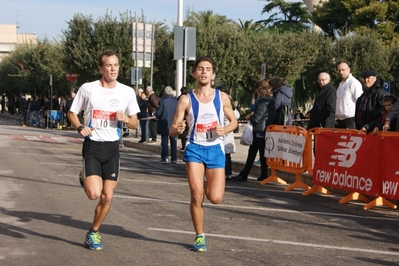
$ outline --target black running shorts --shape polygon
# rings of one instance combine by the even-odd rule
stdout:
[[[82,155],[83,157],[83,176],[85,177],[93,175],[98,175],[104,180],[111,180],[118,181],[119,177],[120,162],[119,147],[119,141],[109,142],[101,142],[93,141],[86,139],[83,143]]]

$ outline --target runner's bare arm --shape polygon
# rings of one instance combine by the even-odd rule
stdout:
[[[127,127],[132,129],[137,128],[138,124],[138,121],[136,113],[135,115],[128,116],[121,110],[119,110],[115,113],[117,113],[117,117],[118,121],[121,121],[127,125]]]
[[[186,126],[186,121],[184,120],[184,116],[185,112],[188,112],[188,110],[190,103],[189,96],[187,95],[181,95],[181,96],[177,105],[176,109],[176,113],[175,113],[173,122],[171,128],[170,126],[169,135],[172,137],[176,137],[180,134],[182,134]]]
[[[91,131],[95,129],[94,128],[90,128],[85,126],[81,124],[79,119],[76,113],[74,113],[70,111],[68,111],[67,116],[73,126],[77,131],[80,126],[83,126],[83,128],[84,129],[80,130],[79,134],[83,136],[87,136],[92,135]]]

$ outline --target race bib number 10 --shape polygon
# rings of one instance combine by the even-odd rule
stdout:
[[[116,112],[112,111],[93,110],[92,115],[92,124],[93,128],[100,129],[113,128],[117,127],[117,123]]]
[[[211,122],[203,124],[197,124],[196,129],[196,133],[198,141],[199,140],[208,140],[217,138],[218,136],[216,132],[216,127],[218,124],[218,122],[216,121],[212,121],[214,122]]]

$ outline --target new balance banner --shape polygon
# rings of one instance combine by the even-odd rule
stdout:
[[[382,141],[381,137],[356,134],[346,134],[329,132],[325,132],[318,135],[313,176],[313,182],[321,186],[337,188],[372,196],[378,196],[381,191],[381,177],[383,160],[382,157]]]
[[[386,198],[399,200],[399,190],[398,186],[399,182],[399,166],[398,161],[399,141],[399,137],[385,137],[382,139],[383,145],[383,156],[382,163],[381,186],[382,192],[381,190],[382,197]]]

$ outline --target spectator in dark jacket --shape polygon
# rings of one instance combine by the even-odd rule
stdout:
[[[382,117],[372,121],[362,127],[361,130],[362,131],[366,133],[382,131],[384,125],[386,121],[386,116],[389,112],[397,100],[397,97],[393,95],[387,95],[382,99],[385,109],[385,110],[382,115]],[[390,121],[390,131],[395,131],[396,127],[396,125],[397,117],[393,117]]]
[[[5,100],[6,96],[4,93],[1,98],[1,113],[4,113],[5,109],[6,101]]]
[[[48,111],[50,111],[51,107],[51,100],[50,102],[51,98],[49,97],[45,97],[44,100],[43,111],[43,115],[45,118],[45,123],[46,127],[50,126],[48,124],[49,113]]]
[[[158,96],[154,93],[153,89],[151,86],[147,86],[145,90],[145,94],[147,95],[148,101],[148,112],[150,116],[155,116],[156,109],[159,107],[159,100]],[[157,121],[154,117],[154,119],[150,119],[148,123],[149,133],[149,138],[151,138],[151,140],[149,140],[149,143],[155,143],[157,138]]]
[[[294,116],[295,123],[294,121],[293,124],[294,126],[298,126],[302,127],[304,126],[304,122],[303,121],[305,118],[304,114],[300,111],[302,110],[297,110],[295,115]]]
[[[138,98],[139,96],[138,104],[140,109],[140,113],[138,113],[139,122],[141,130],[141,138],[139,142],[140,143],[144,143],[147,139],[147,118],[149,117],[148,108],[148,103],[147,98],[145,94],[142,89],[138,89]]]
[[[52,100],[51,105],[51,110],[58,110],[60,109],[59,102],[58,98],[56,94],[53,94],[52,97],[51,102]]]
[[[164,90],[164,96],[159,103],[159,107],[156,111],[156,116],[158,119],[158,132],[161,136],[161,163],[168,163],[168,138],[171,146],[171,162],[176,164],[177,158],[177,149],[176,138],[169,136],[169,130],[172,124],[176,110],[177,103],[177,99],[173,95],[173,90],[170,86],[166,86]]]
[[[382,100],[386,95],[390,95],[385,90],[383,86],[383,80],[377,79],[375,70],[367,70],[363,71],[362,75],[364,83],[364,91],[362,95],[357,99],[356,103],[355,120],[356,128],[359,130],[365,125],[374,120],[381,117],[384,110],[384,106]]]
[[[40,113],[43,108],[44,108],[44,100],[40,97],[42,96],[36,95],[35,98],[34,107],[33,107],[35,114],[35,118],[36,126],[39,127],[40,127]],[[45,115],[43,112],[43,116]]]
[[[292,118],[290,110],[291,108],[291,100],[293,96],[293,92],[291,87],[287,86],[281,78],[274,78],[269,81],[270,86],[271,86],[273,91],[273,95],[275,99],[276,121],[272,121],[276,124],[285,125],[292,125]]]
[[[335,119],[336,99],[337,97],[336,90],[332,84],[330,79],[330,75],[325,72],[321,72],[318,77],[318,82],[321,89],[319,93],[314,102],[313,108],[309,112],[310,116],[310,120],[307,129],[318,127],[325,128],[335,128]]]
[[[395,123],[396,125],[396,129],[395,126],[391,125],[391,121],[395,118],[397,122],[398,121],[399,111],[399,102],[397,99],[385,116],[385,123],[383,126],[382,130],[384,131],[388,131],[392,130],[395,131],[399,131],[399,123]]]
[[[71,92],[71,94],[69,95],[67,95],[66,102],[66,107],[65,105],[66,113],[68,113],[71,107],[76,94],[74,93],[76,92]],[[66,117],[67,123],[67,127],[71,127],[71,123],[67,115]]]
[[[251,116],[247,118],[253,126],[253,143],[249,147],[248,153],[245,165],[243,170],[236,176],[232,178],[236,181],[244,182],[246,181],[255,159],[257,153],[259,150],[260,158],[261,170],[261,174],[257,180],[260,181],[264,180],[268,175],[265,154],[264,155],[265,145],[265,130],[268,125],[272,124],[274,116],[275,106],[275,97],[274,99],[271,86],[267,83],[262,83],[264,85],[256,90],[258,98],[255,111]]]

